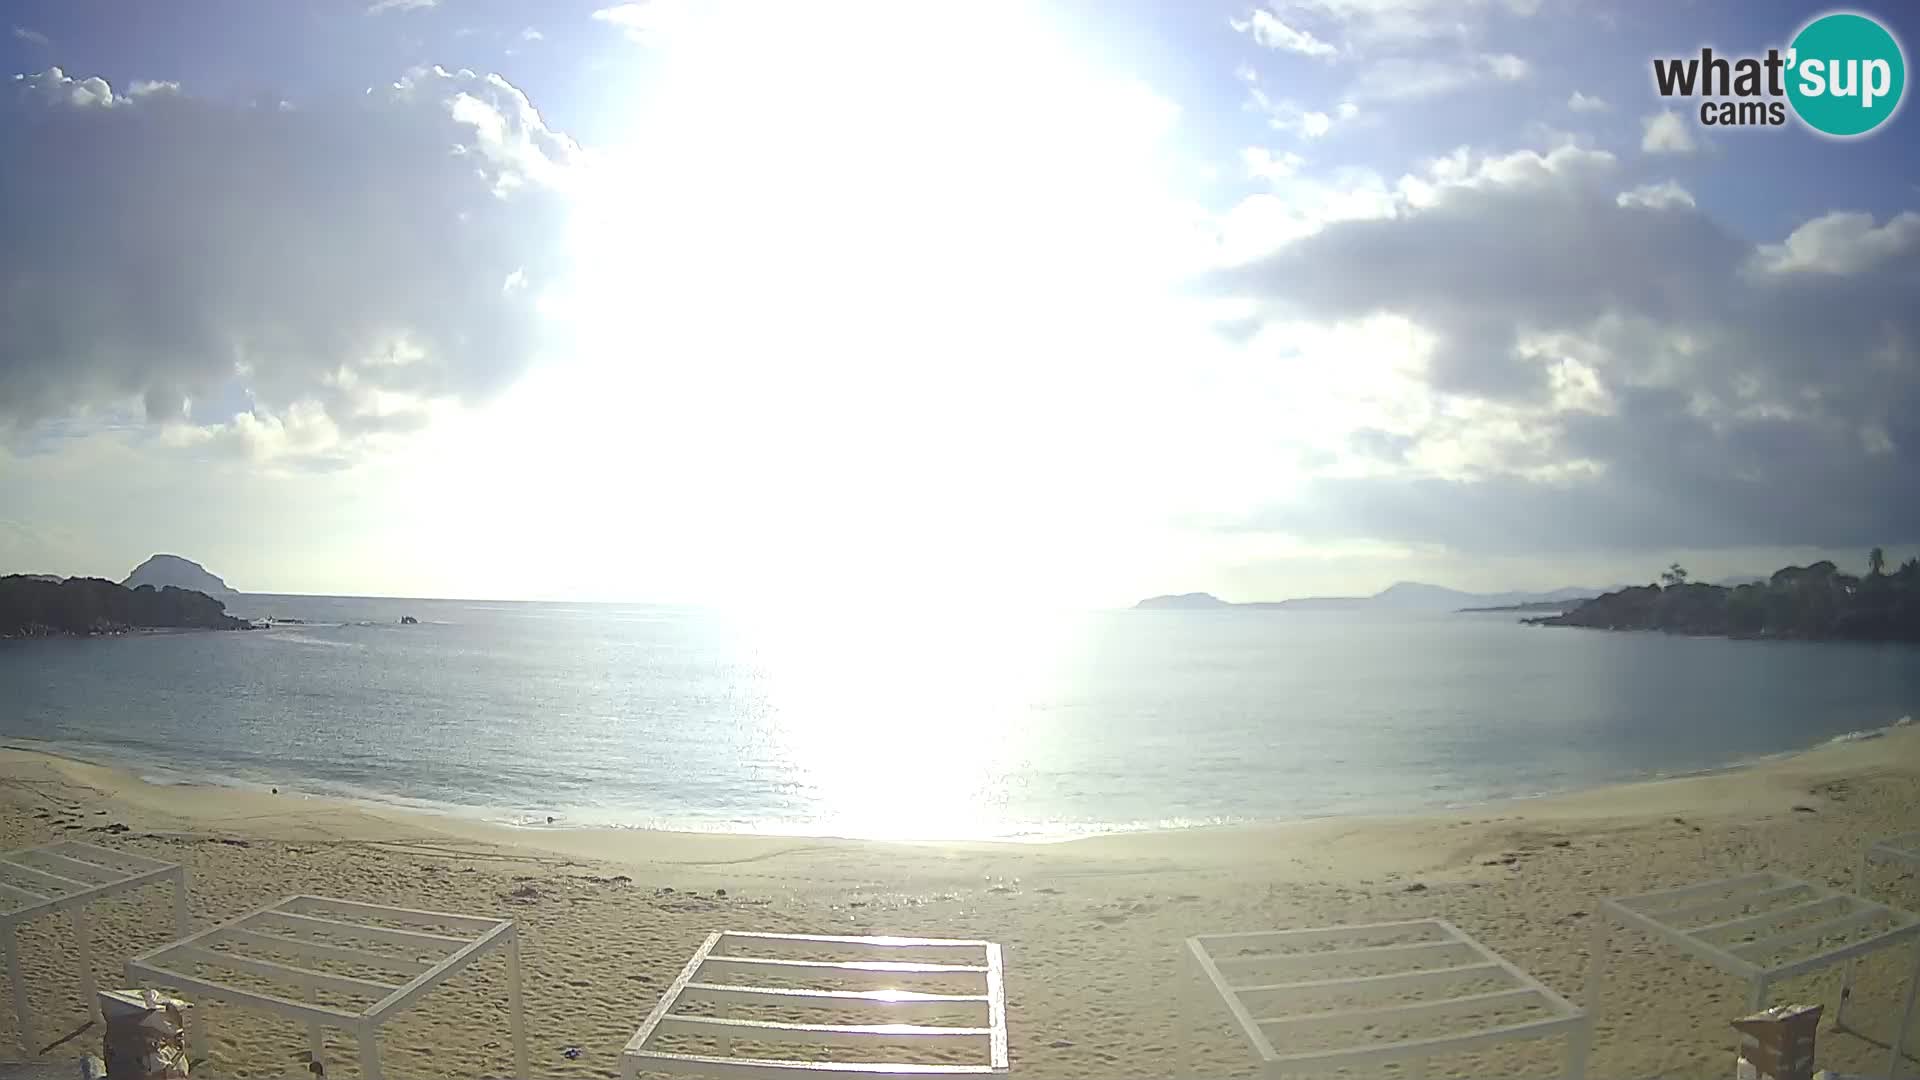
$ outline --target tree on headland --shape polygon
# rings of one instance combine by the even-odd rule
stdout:
[[[1868,558],[1869,576],[1878,578],[1884,575],[1886,564],[1886,558],[1883,548],[1877,546],[1871,549]]]
[[[1920,642],[1920,559],[1908,558],[1894,574],[1887,573],[1884,549],[1875,549],[1870,559],[1870,574],[1864,578],[1840,572],[1830,560],[1780,568],[1765,580],[1730,587],[1696,583],[1677,562],[1660,575],[1660,583],[1607,593],[1558,616],[1526,620],[1537,624],[1621,630],[1661,630],[1673,633],[1749,637]]]

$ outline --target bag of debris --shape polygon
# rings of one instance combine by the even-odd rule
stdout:
[[[162,996],[152,990],[137,991],[102,991],[98,997],[104,1019],[103,1052],[108,1074],[114,1080],[185,1080],[189,1074],[186,1012],[191,1006],[187,1002]]]

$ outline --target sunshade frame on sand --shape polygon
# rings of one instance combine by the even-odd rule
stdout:
[[[1598,1015],[1613,926],[1638,928],[1747,983],[1749,1012],[1763,1009],[1770,985],[1837,964],[1846,964],[1841,993],[1842,1005],[1850,994],[1854,959],[1911,940],[1915,943],[1915,966],[1909,977],[1897,1035],[1892,1040],[1889,1075],[1897,1077],[1911,1021],[1916,990],[1920,988],[1920,916],[1849,893],[1765,870],[1697,884],[1599,900],[1595,914],[1586,993],[1588,1013]],[[1891,925],[1867,937],[1822,949],[1820,943],[1835,936],[1853,933],[1883,919]],[[1765,964],[1760,962],[1801,946],[1814,946],[1815,951]],[[1753,932],[1754,941],[1728,945],[1718,939]],[[1754,908],[1785,901],[1791,906],[1750,913]],[[1795,925],[1796,919],[1820,918],[1812,925]]]
[[[505,951],[510,1028],[516,1077],[529,1076],[517,927],[511,919],[409,909],[298,893],[135,957],[126,963],[128,979],[212,996],[306,1022],[313,1061],[324,1061],[324,1027],[353,1031],[359,1044],[363,1080],[380,1080],[379,1037],[380,1025],[487,952],[496,948]],[[223,967],[298,986],[307,992],[321,989],[376,998],[375,1003],[355,1012],[232,985],[168,968],[169,960]],[[278,949],[299,955],[407,973],[412,977],[393,983],[342,975],[209,948],[217,944]],[[357,942],[403,946],[413,950],[404,958],[317,940],[328,937]],[[419,953],[440,954],[433,962],[416,959]],[[373,918],[412,929],[369,924]],[[195,1027],[196,1041],[205,1034]]]
[[[1920,868],[1920,831],[1890,837],[1872,844],[1863,852],[1856,870],[1854,893],[1862,897],[1868,896],[1868,876],[1872,863],[1883,862]],[[1845,1011],[1851,997],[1852,977],[1856,958],[1850,958],[1847,962],[1842,984],[1843,988],[1835,1014],[1835,1027],[1844,1027]],[[1920,967],[1916,967],[1916,981],[1920,981]]]
[[[1186,940],[1190,959],[1228,1011],[1267,1077],[1400,1062],[1421,1076],[1428,1057],[1506,1042],[1567,1036],[1565,1070],[1568,1080],[1582,1080],[1592,1032],[1585,1012],[1444,919],[1429,919],[1298,929],[1197,935]],[[1491,1006],[1523,1003],[1547,1010],[1548,1016],[1452,1034],[1289,1053],[1275,1047],[1269,1027],[1361,1021],[1386,1025],[1393,1021],[1466,1015]],[[1292,994],[1304,1003],[1332,991],[1404,990],[1490,977],[1509,984],[1502,990],[1412,1002],[1288,1014],[1275,1012],[1264,1000]],[[1332,965],[1387,959],[1431,960],[1440,965],[1378,975],[1323,977],[1237,985],[1222,968]],[[1280,951],[1284,946],[1332,944],[1337,948],[1317,951]],[[1423,936],[1414,943],[1394,942],[1410,933]],[[1226,951],[1260,949],[1255,953]]]
[[[623,1049],[622,1077],[631,1080],[644,1071],[756,1080],[799,1075],[849,1074],[869,1080],[925,1080],[929,1077],[1005,1075],[1009,1065],[1001,946],[988,941],[878,936],[829,936],[720,931],[709,934]],[[658,1050],[653,1041],[661,1033],[690,1031],[717,1036],[729,1051],[733,1037],[751,1040],[756,1036],[807,1045],[856,1045],[951,1038],[985,1043],[984,1060],[978,1064],[922,1064],[862,1061],[823,1061],[688,1054]],[[682,1000],[818,1007],[842,1004],[877,1007],[900,1012],[978,1008],[987,1021],[981,1026],[953,1027],[901,1024],[802,1024],[676,1013]],[[700,978],[710,970],[743,972],[756,970],[796,977],[815,972],[821,978],[840,976],[977,978],[980,992],[960,995],[922,993],[892,989],[863,991],[757,986]],[[832,961],[796,960],[718,951],[723,946],[801,945],[851,957]],[[904,950],[960,953],[956,963],[912,963],[884,959],[887,953]]]
[[[33,918],[61,910],[68,912],[73,926],[82,995],[95,1020],[100,1018],[92,966],[91,937],[87,909],[93,901],[169,880],[174,886],[174,914],[177,933],[188,933],[187,876],[183,865],[101,847],[72,839],[0,854],[0,875],[10,875],[13,881],[0,881],[0,902],[17,905],[0,912],[0,949],[4,950],[21,1048],[30,1056],[35,1053],[31,1014],[19,962],[18,927]]]

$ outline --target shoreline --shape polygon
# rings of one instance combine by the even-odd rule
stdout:
[[[618,859],[618,852],[709,843],[771,846],[796,843],[954,850],[1056,850],[1080,847],[1171,847],[1189,838],[1204,844],[1218,838],[1281,836],[1417,827],[1460,817],[1596,822],[1654,817],[1669,813],[1757,810],[1753,791],[1732,791],[1741,779],[1757,776],[1762,784],[1785,777],[1853,773],[1885,759],[1909,757],[1920,770],[1920,727],[1905,717],[1895,724],[1830,738],[1801,749],[1748,757],[1718,767],[1617,781],[1563,791],[1448,804],[1396,812],[1337,814],[1283,820],[1232,822],[1041,835],[942,838],[870,837],[801,830],[678,829],[620,825],[510,822],[487,816],[481,809],[358,798],[280,788],[244,780],[159,782],[130,765],[85,757],[69,749],[26,739],[0,740],[0,778],[19,763],[38,763],[130,807],[178,815],[183,823],[215,824],[239,817],[252,821],[326,819],[330,831],[360,823],[375,833],[400,828],[552,853]]]
[[[790,828],[672,827],[568,820],[560,814],[551,822],[502,818],[498,809],[379,794],[355,795],[303,789],[295,782],[275,783],[213,773],[189,775],[168,764],[119,759],[111,752],[89,753],[92,748],[19,737],[0,738],[0,752],[34,755],[118,774],[119,781],[162,790],[249,795],[279,800],[292,800],[342,813],[362,812],[373,817],[416,816],[423,821],[444,820],[527,838],[568,835],[709,837],[930,845],[1006,845],[1020,847],[1047,847],[1121,837],[1178,836],[1220,831],[1255,831],[1353,823],[1417,821],[1460,814],[1525,813],[1532,808],[1607,798],[1610,792],[1742,774],[1833,748],[1880,741],[1907,731],[1920,732],[1909,715],[1885,726],[1843,733],[1799,748],[1739,757],[1721,765],[1666,774],[1644,774],[1559,790],[1435,804],[1388,811],[1335,812],[1298,818],[1136,826],[1097,826],[1074,830],[953,837],[900,837],[851,835],[797,825]],[[525,811],[521,816],[538,819],[539,811]],[[178,780],[157,779],[156,774],[179,776]]]

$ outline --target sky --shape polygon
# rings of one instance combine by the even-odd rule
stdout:
[[[1248,2],[568,2],[211,0],[185,8],[52,0],[8,4],[0,30],[0,570],[119,577],[157,550],[197,559],[241,591],[738,604],[879,601],[1119,606],[1153,593],[1206,590],[1234,600],[1369,593],[1404,579],[1486,591],[1643,583],[1677,560],[1705,579],[1827,557],[1858,570],[1869,547],[1920,553],[1920,143],[1909,108],[1863,139],[1830,140],[1802,126],[1714,129],[1654,90],[1652,58],[1781,47],[1824,6],[1547,0],[1274,0]],[[1906,43],[1920,39],[1910,4],[1862,3]]]

